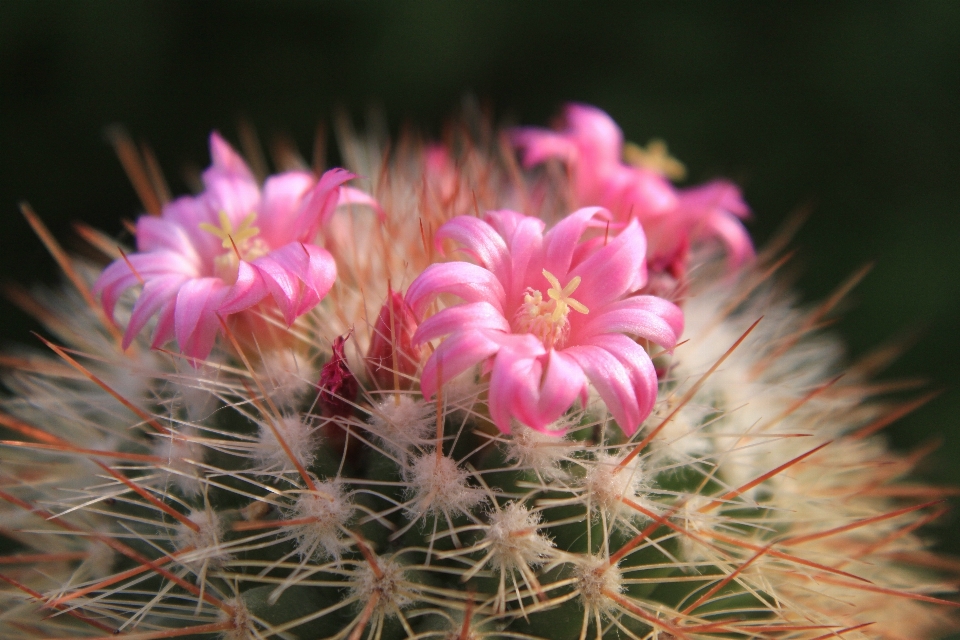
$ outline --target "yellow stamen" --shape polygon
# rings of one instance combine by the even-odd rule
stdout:
[[[551,285],[547,293],[550,298],[557,302],[553,314],[554,320],[559,320],[566,317],[569,312],[568,307],[572,308],[577,311],[584,314],[590,313],[587,307],[578,301],[570,297],[580,284],[581,280],[581,276],[575,276],[565,287],[561,287],[558,279],[545,269],[541,272]]]
[[[242,245],[260,233],[259,228],[252,225],[256,219],[256,213],[252,212],[245,217],[237,229],[234,229],[231,221],[225,211],[219,211],[219,218],[220,226],[218,227],[208,223],[200,223],[199,228],[214,235],[222,240],[222,246],[225,250],[233,248],[234,244]]]
[[[562,345],[569,331],[568,315],[571,309],[584,314],[588,313],[587,307],[571,296],[581,283],[581,277],[573,277],[564,288],[555,276],[545,269],[541,272],[551,286],[547,291],[548,300],[544,300],[543,293],[529,287],[524,294],[524,300],[515,317],[515,327],[518,332],[535,334],[547,348]]]

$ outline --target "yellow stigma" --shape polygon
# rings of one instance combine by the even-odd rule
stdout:
[[[269,252],[269,248],[262,239],[257,237],[261,229],[253,225],[256,219],[256,213],[252,212],[243,219],[238,227],[234,228],[232,223],[225,211],[219,211],[219,227],[209,223],[199,223],[199,228],[212,234],[222,240],[222,248],[227,251],[214,258],[214,269],[216,274],[228,284],[233,284],[237,277],[240,260],[253,260]]]
[[[659,139],[652,139],[645,148],[633,143],[628,142],[624,145],[623,158],[626,163],[635,166],[652,170],[672,180],[683,180],[686,175],[686,168],[683,163],[669,154],[666,143]]]
[[[252,225],[256,219],[256,213],[252,212],[245,217],[237,229],[234,229],[231,221],[225,211],[219,211],[219,218],[220,226],[218,227],[208,223],[200,223],[199,228],[216,236],[222,240],[222,247],[225,249],[231,249],[235,246],[239,248],[247,242],[259,234],[259,228]]]
[[[548,300],[544,300],[543,295],[539,290],[528,288],[524,294],[524,299],[515,316],[515,330],[520,333],[530,333],[537,336],[548,349],[563,344],[569,331],[569,323],[568,316],[571,309],[584,314],[589,312],[588,308],[571,296],[580,284],[581,278],[577,276],[570,280],[564,288],[556,277],[545,269],[541,272],[550,285],[547,294]]]

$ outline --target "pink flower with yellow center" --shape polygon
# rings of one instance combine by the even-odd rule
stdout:
[[[133,308],[123,341],[124,349],[155,315],[157,319],[151,344],[156,348],[175,336],[182,353],[194,358],[205,358],[212,350],[220,325],[219,315],[225,317],[251,308],[270,296],[288,325],[319,302],[330,289],[337,275],[333,257],[316,243],[318,233],[340,203],[376,204],[368,195],[341,185],[356,176],[340,168],[327,171],[318,179],[309,172],[291,171],[269,177],[261,189],[244,160],[216,132],[210,136],[211,166],[203,172],[204,191],[196,196],[184,196],[165,205],[160,216],[141,216],[136,225],[137,252],[111,263],[94,285],[110,318],[123,291],[142,283],[142,289]]]
[[[648,240],[648,266],[655,272],[665,271],[677,275],[684,273],[690,245],[709,240],[718,240],[726,248],[729,266],[732,270],[754,255],[752,243],[740,220],[748,216],[750,212],[735,184],[720,180],[687,189],[675,189],[662,173],[652,168],[630,165],[623,162],[624,141],[622,131],[606,113],[594,107],[571,103],[564,110],[565,129],[558,131],[529,127],[513,131],[513,143],[521,149],[524,165],[530,167],[554,158],[563,162],[569,169],[578,206],[602,206],[610,210],[619,221],[635,218],[640,221]]]
[[[424,397],[433,396],[441,384],[480,363],[490,375],[488,404],[491,416],[500,431],[510,432],[512,418],[541,431],[550,431],[550,426],[579,398],[585,402],[588,383],[593,385],[624,432],[631,435],[651,411],[657,394],[658,378],[647,351],[634,339],[641,338],[669,350],[675,346],[683,327],[683,313],[677,306],[658,297],[634,294],[646,284],[645,235],[636,220],[629,221],[618,235],[607,234],[611,214],[596,206],[574,212],[545,233],[542,220],[511,211],[487,212],[485,220],[467,216],[456,217],[437,230],[436,243],[451,240],[476,262],[443,262],[429,266],[410,286],[405,299],[420,318],[440,294],[453,294],[464,302],[443,309],[422,321],[412,339],[419,345],[445,336],[423,368],[420,387]]]

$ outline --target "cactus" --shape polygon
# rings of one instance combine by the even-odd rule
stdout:
[[[342,152],[348,166],[370,181],[368,192],[344,185],[353,175],[338,169],[316,177],[289,154],[279,160],[288,171],[261,183],[218,135],[203,194],[165,203],[156,177],[139,182],[163,207],[137,224],[137,252],[83,226],[82,237],[115,262],[106,270],[65,254],[31,211],[24,211],[68,277],[68,286],[15,295],[46,327],[45,353],[26,349],[5,356],[0,533],[12,543],[1,561],[0,632],[4,637],[255,638],[589,638],[935,638],[956,629],[955,562],[932,553],[917,530],[943,514],[949,490],[919,484],[908,476],[924,452],[902,455],[887,449],[877,431],[931,397],[895,401],[896,384],[871,381],[896,349],[847,365],[838,341],[820,328],[859,274],[819,307],[800,306],[778,278],[782,243],[755,255],[739,219],[747,212],[735,186],[721,182],[681,190],[669,183],[678,165],[660,145],[624,148],[618,128],[600,111],[573,104],[564,130],[518,129],[501,135],[474,121],[453,128],[445,146],[404,139],[397,145],[343,131]],[[522,226],[530,243],[569,252],[565,271],[550,270],[550,249],[522,253]],[[207,217],[188,233],[168,224],[202,210]],[[525,286],[500,268],[507,259],[530,273]]]

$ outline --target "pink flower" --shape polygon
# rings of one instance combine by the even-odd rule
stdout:
[[[437,230],[437,243],[451,239],[477,263],[451,262],[430,265],[409,287],[406,300],[420,318],[439,294],[453,294],[464,302],[445,308],[421,322],[412,340],[419,344],[446,336],[425,364],[420,380],[423,396],[431,397],[442,383],[480,363],[490,375],[489,410],[498,429],[509,433],[512,418],[544,432],[579,398],[586,399],[587,382],[591,382],[624,432],[631,435],[651,411],[657,392],[657,376],[647,352],[631,336],[648,340],[668,350],[675,346],[683,325],[682,311],[672,303],[652,296],[632,295],[646,283],[644,233],[634,219],[617,236],[607,238],[605,231],[610,216],[606,210],[596,207],[575,211],[545,234],[542,220],[510,211],[489,212],[484,220],[466,216],[456,217]]]
[[[734,269],[753,255],[752,243],[740,220],[750,214],[738,188],[730,182],[718,181],[690,189],[676,190],[664,176],[651,169],[629,165],[622,163],[623,135],[616,123],[603,111],[587,105],[571,104],[564,111],[565,128],[560,132],[536,128],[520,128],[513,133],[513,143],[522,150],[524,166],[530,167],[556,158],[569,166],[578,206],[598,205],[609,209],[617,220],[638,219],[646,232],[648,243],[648,265],[654,272],[669,271],[677,275],[684,272],[690,244],[716,238],[726,247],[729,267]]]
[[[151,344],[156,347],[175,337],[183,354],[203,359],[210,353],[220,326],[219,317],[248,310],[270,296],[288,325],[319,302],[330,289],[337,275],[333,257],[315,242],[319,230],[329,219],[340,202],[371,204],[370,196],[340,185],[356,176],[340,168],[327,171],[318,180],[309,172],[293,171],[268,177],[261,190],[243,159],[215,132],[210,137],[212,164],[203,174],[205,190],[196,197],[184,196],[166,205],[160,217],[142,216],[137,223],[137,252],[108,266],[94,286],[109,317],[123,291],[142,283],[122,344],[126,348],[154,315],[158,317]]]

